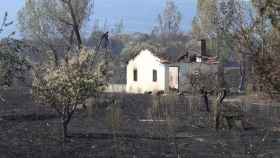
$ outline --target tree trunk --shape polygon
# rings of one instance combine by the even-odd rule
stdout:
[[[63,136],[64,142],[68,136],[69,138],[68,133],[68,125],[70,121],[62,119],[64,120],[62,120],[63,132]]]
[[[78,48],[81,49],[82,47],[82,39],[80,34],[80,30],[78,29],[80,29],[79,24],[77,20],[75,12],[72,5],[70,1],[68,3],[67,1],[68,8],[69,6],[70,14],[72,19],[73,25],[73,30],[75,34],[78,44]]]
[[[55,59],[54,63],[55,61],[55,66],[58,66],[59,64],[59,58],[56,52],[53,52],[54,56],[54,61]]]
[[[241,75],[240,79],[239,88],[239,92],[243,92],[245,90],[246,76],[246,66],[245,57],[243,54],[242,58],[243,58],[241,62],[240,69],[240,77]]]
[[[244,92],[245,88],[245,75],[243,74],[241,74],[239,86],[239,92]]]
[[[64,111],[61,116],[62,116],[62,120],[61,120],[62,122],[63,130],[63,134],[64,142],[68,136],[69,138],[68,133],[68,126],[75,111],[77,107],[77,105],[74,106],[72,111],[68,111],[67,108],[64,108],[63,112]]]
[[[209,103],[208,96],[206,95],[208,95],[206,91],[204,95],[203,98],[204,96],[204,101],[206,108],[207,112],[210,112]]]
[[[223,62],[222,64],[220,60],[220,63],[218,65],[218,73],[217,71],[218,75],[218,88],[225,88],[225,84],[224,73],[224,67]]]
[[[207,112],[210,112],[209,103],[208,95],[208,91],[204,88],[202,88],[201,91],[202,96],[206,109]]]

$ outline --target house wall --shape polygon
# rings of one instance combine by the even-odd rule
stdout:
[[[186,87],[187,84],[189,83],[188,78],[189,78],[188,75],[188,63],[174,63],[167,66],[172,67],[178,67],[179,73],[179,85],[178,90],[181,91],[185,91]]]
[[[168,65],[170,67],[175,66],[179,67],[179,91],[182,92],[182,91],[191,92],[192,90],[190,76],[196,72],[200,72],[202,74],[214,74],[210,76],[209,75],[209,79],[215,81],[216,79],[217,71],[218,69],[217,64],[213,64],[197,63],[176,63]]]
[[[218,64],[214,64],[198,63],[190,63],[188,66],[188,76],[190,76],[195,73],[195,72],[199,72],[201,74],[205,77],[207,76],[207,77],[206,81],[203,81],[206,87],[214,87],[216,85],[218,68]],[[188,84],[184,88],[189,90],[193,88],[192,87],[190,83],[190,77],[188,79]]]
[[[159,58],[155,56],[148,50],[142,50],[134,59],[130,60],[127,66],[127,82],[126,91],[130,93],[139,93],[152,92],[164,90],[167,90],[168,84],[168,74],[167,70],[168,70],[166,65],[161,63]],[[133,73],[134,69],[136,69],[138,74],[137,75],[138,80],[134,81],[133,77]],[[157,80],[155,83],[153,80],[153,70],[157,70]]]

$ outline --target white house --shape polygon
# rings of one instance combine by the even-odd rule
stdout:
[[[127,80],[126,91],[130,93],[143,93],[148,92],[163,91],[167,90],[169,86],[168,75],[168,65],[164,63],[166,62],[166,61],[155,55],[150,51],[146,49],[147,50],[142,50],[139,54],[129,61],[127,67]]]
[[[153,49],[146,49],[144,47],[141,51],[131,58],[128,62],[126,76],[127,74],[126,92],[131,93],[137,93],[154,92],[163,91],[167,92],[174,91],[176,92],[181,91],[187,91],[191,89],[192,84],[191,80],[193,75],[195,75],[197,72],[202,73],[210,72],[212,74],[216,74],[217,70],[217,66],[215,58],[205,56],[206,48],[205,44],[201,44],[201,52],[192,52],[188,51],[182,54],[172,52],[172,50],[153,50],[157,52],[152,52]]]

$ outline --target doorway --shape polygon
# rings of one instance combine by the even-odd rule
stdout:
[[[179,67],[175,66],[171,66],[173,67],[169,67],[169,90],[174,91],[178,91],[179,89]]]

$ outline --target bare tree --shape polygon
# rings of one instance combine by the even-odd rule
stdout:
[[[181,14],[178,10],[173,0],[167,0],[166,3],[165,8],[162,14],[158,15],[158,25],[155,27],[153,32],[158,32],[158,34],[168,36],[168,35],[177,34],[180,30],[181,18]]]
[[[50,50],[55,54],[56,64],[59,60],[59,53],[62,50],[68,51],[68,50],[77,48],[81,50],[83,43],[82,38],[80,33],[83,26],[87,21],[92,12],[91,12],[93,5],[93,0],[50,0],[46,1],[36,0],[30,0],[25,2],[25,6],[19,11],[18,16],[19,23],[20,29],[24,36],[28,40],[35,41],[39,41],[43,44],[40,45],[46,50]]]
[[[258,87],[261,91],[265,91],[272,95],[274,93],[280,93],[279,78],[280,74],[279,69],[279,64],[277,64],[280,58],[278,51],[280,47],[279,43],[280,35],[276,18],[279,17],[279,12],[275,6],[280,5],[277,1],[254,1],[254,6],[258,12],[254,14],[252,10],[245,10],[246,12],[235,22],[236,28],[234,33],[235,41],[241,55],[241,57],[244,56],[250,57],[251,62],[252,70],[254,77],[257,81]]]
[[[193,21],[193,34],[195,38],[200,40],[202,38],[207,40],[209,44],[208,47],[209,55],[216,55],[219,60],[219,69],[218,74],[219,72],[218,78],[220,87],[225,87],[224,74],[224,63],[226,63],[230,55],[233,51],[232,40],[233,42],[233,37],[230,33],[233,29],[233,23],[234,19],[238,18],[236,5],[235,4],[239,1],[235,0],[227,0],[223,1],[215,0],[203,1],[205,0],[199,0],[197,8],[197,15]]]

